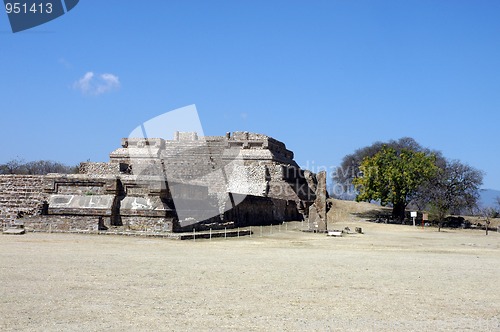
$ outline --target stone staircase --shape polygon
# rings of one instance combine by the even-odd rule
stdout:
[[[21,217],[40,214],[42,207],[43,201],[47,199],[47,194],[43,192],[43,186],[44,176],[38,175],[0,175],[0,222],[10,222]]]

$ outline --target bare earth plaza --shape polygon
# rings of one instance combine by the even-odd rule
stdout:
[[[175,241],[151,238],[71,234],[29,233],[23,237],[1,236],[1,294],[0,309],[2,316],[0,326],[3,331],[33,330],[46,331],[100,330],[120,331],[125,329],[148,330],[295,331],[448,331],[452,330],[499,331],[500,302],[496,279],[500,273],[499,237],[496,233],[486,237],[483,232],[464,230],[438,232],[434,229],[415,229],[407,226],[367,223],[345,215],[347,221],[337,226],[362,226],[365,233],[333,238],[298,231],[301,222],[291,223],[286,230],[268,226],[251,237],[188,241]]]

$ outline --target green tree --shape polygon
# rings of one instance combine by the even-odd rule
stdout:
[[[439,151],[430,150],[427,148],[423,147],[411,137],[404,137],[397,140],[390,140],[386,143],[378,141],[368,146],[358,149],[351,154],[345,156],[340,165],[333,174],[333,181],[336,186],[341,186],[344,193],[351,192],[354,179],[358,177],[360,173],[360,168],[361,164],[365,158],[372,157],[379,152],[385,147],[390,147],[399,152],[405,149],[417,152],[422,152],[428,155],[433,154],[436,158],[436,165],[442,167],[445,163],[445,159]],[[349,195],[345,195],[345,198],[349,198]],[[339,198],[344,198],[342,194]]]
[[[422,184],[435,176],[439,169],[436,165],[436,156],[425,152],[421,152],[406,148],[396,149],[389,146],[383,146],[380,151],[371,157],[366,157],[361,164],[359,168],[362,175],[354,179],[353,183],[356,187],[359,193],[356,198],[357,201],[368,201],[375,200],[380,201],[381,205],[391,204],[393,208],[392,214],[395,219],[403,221],[405,217],[405,211],[406,207],[413,198]]]

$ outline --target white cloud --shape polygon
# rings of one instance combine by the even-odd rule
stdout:
[[[89,95],[100,95],[120,88],[121,85],[118,77],[113,74],[107,73],[96,75],[92,72],[87,72],[84,76],[74,83],[74,88],[80,91],[84,94]]]
[[[87,94],[91,89],[91,81],[94,76],[94,73],[92,72],[87,72],[81,79],[76,82],[75,81],[74,87],[82,92],[82,93]]]

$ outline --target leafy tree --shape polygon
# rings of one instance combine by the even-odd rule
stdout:
[[[356,200],[379,200],[383,204],[393,204],[393,217],[402,219],[404,215],[404,210],[410,203],[415,205],[419,210],[429,210],[439,222],[440,227],[447,214],[452,213],[460,213],[466,210],[472,210],[477,204],[479,196],[479,188],[482,184],[483,172],[454,160],[450,161],[444,158],[441,152],[424,148],[412,138],[406,137],[398,140],[392,140],[385,144],[378,141],[371,145],[357,150],[352,154],[345,156],[342,163],[333,176],[335,183],[344,186],[344,192],[354,184],[360,190]],[[433,176],[423,176],[413,181],[408,170],[403,174],[405,165],[394,166],[400,156],[415,155],[434,156]],[[399,189],[400,184],[401,186],[411,185],[409,191]],[[412,168],[413,164],[409,162],[405,167]],[[394,199],[399,196],[405,196],[405,199]],[[500,196],[497,202],[500,208]],[[396,171],[399,167],[400,174]],[[413,186],[418,182],[418,187]],[[385,154],[383,158],[380,153]],[[411,183],[406,183],[409,179]],[[388,155],[387,151],[391,151]]]
[[[403,221],[405,217],[405,210],[410,201],[414,198],[418,190],[425,181],[434,178],[439,168],[435,165],[436,159],[435,155],[403,147],[399,149],[385,145],[381,150],[371,157],[366,157],[362,162],[359,168],[362,176],[357,177],[352,181],[359,191],[356,201],[364,201],[379,200],[383,206],[391,204],[393,208],[393,218]]]
[[[350,187],[352,186],[354,179],[358,177],[360,173],[360,166],[365,158],[372,157],[382,150],[385,147],[390,147],[394,149],[398,152],[400,152],[404,149],[416,152],[422,152],[426,154],[432,154],[436,156],[436,165],[443,165],[445,162],[440,152],[436,151],[432,151],[423,147],[411,137],[404,137],[397,140],[390,140],[389,142],[385,143],[378,141],[369,146],[358,149],[353,153],[345,156],[342,161],[341,165],[338,167],[333,175],[333,179],[336,184],[342,186],[344,192],[347,192]]]
[[[483,179],[483,173],[476,169],[457,160],[447,161],[434,178],[426,182],[419,188],[416,200],[419,206],[426,208],[430,208],[437,219],[439,224],[439,231],[447,214],[452,213],[460,213],[467,209],[471,211],[476,207],[479,197],[479,192]]]

